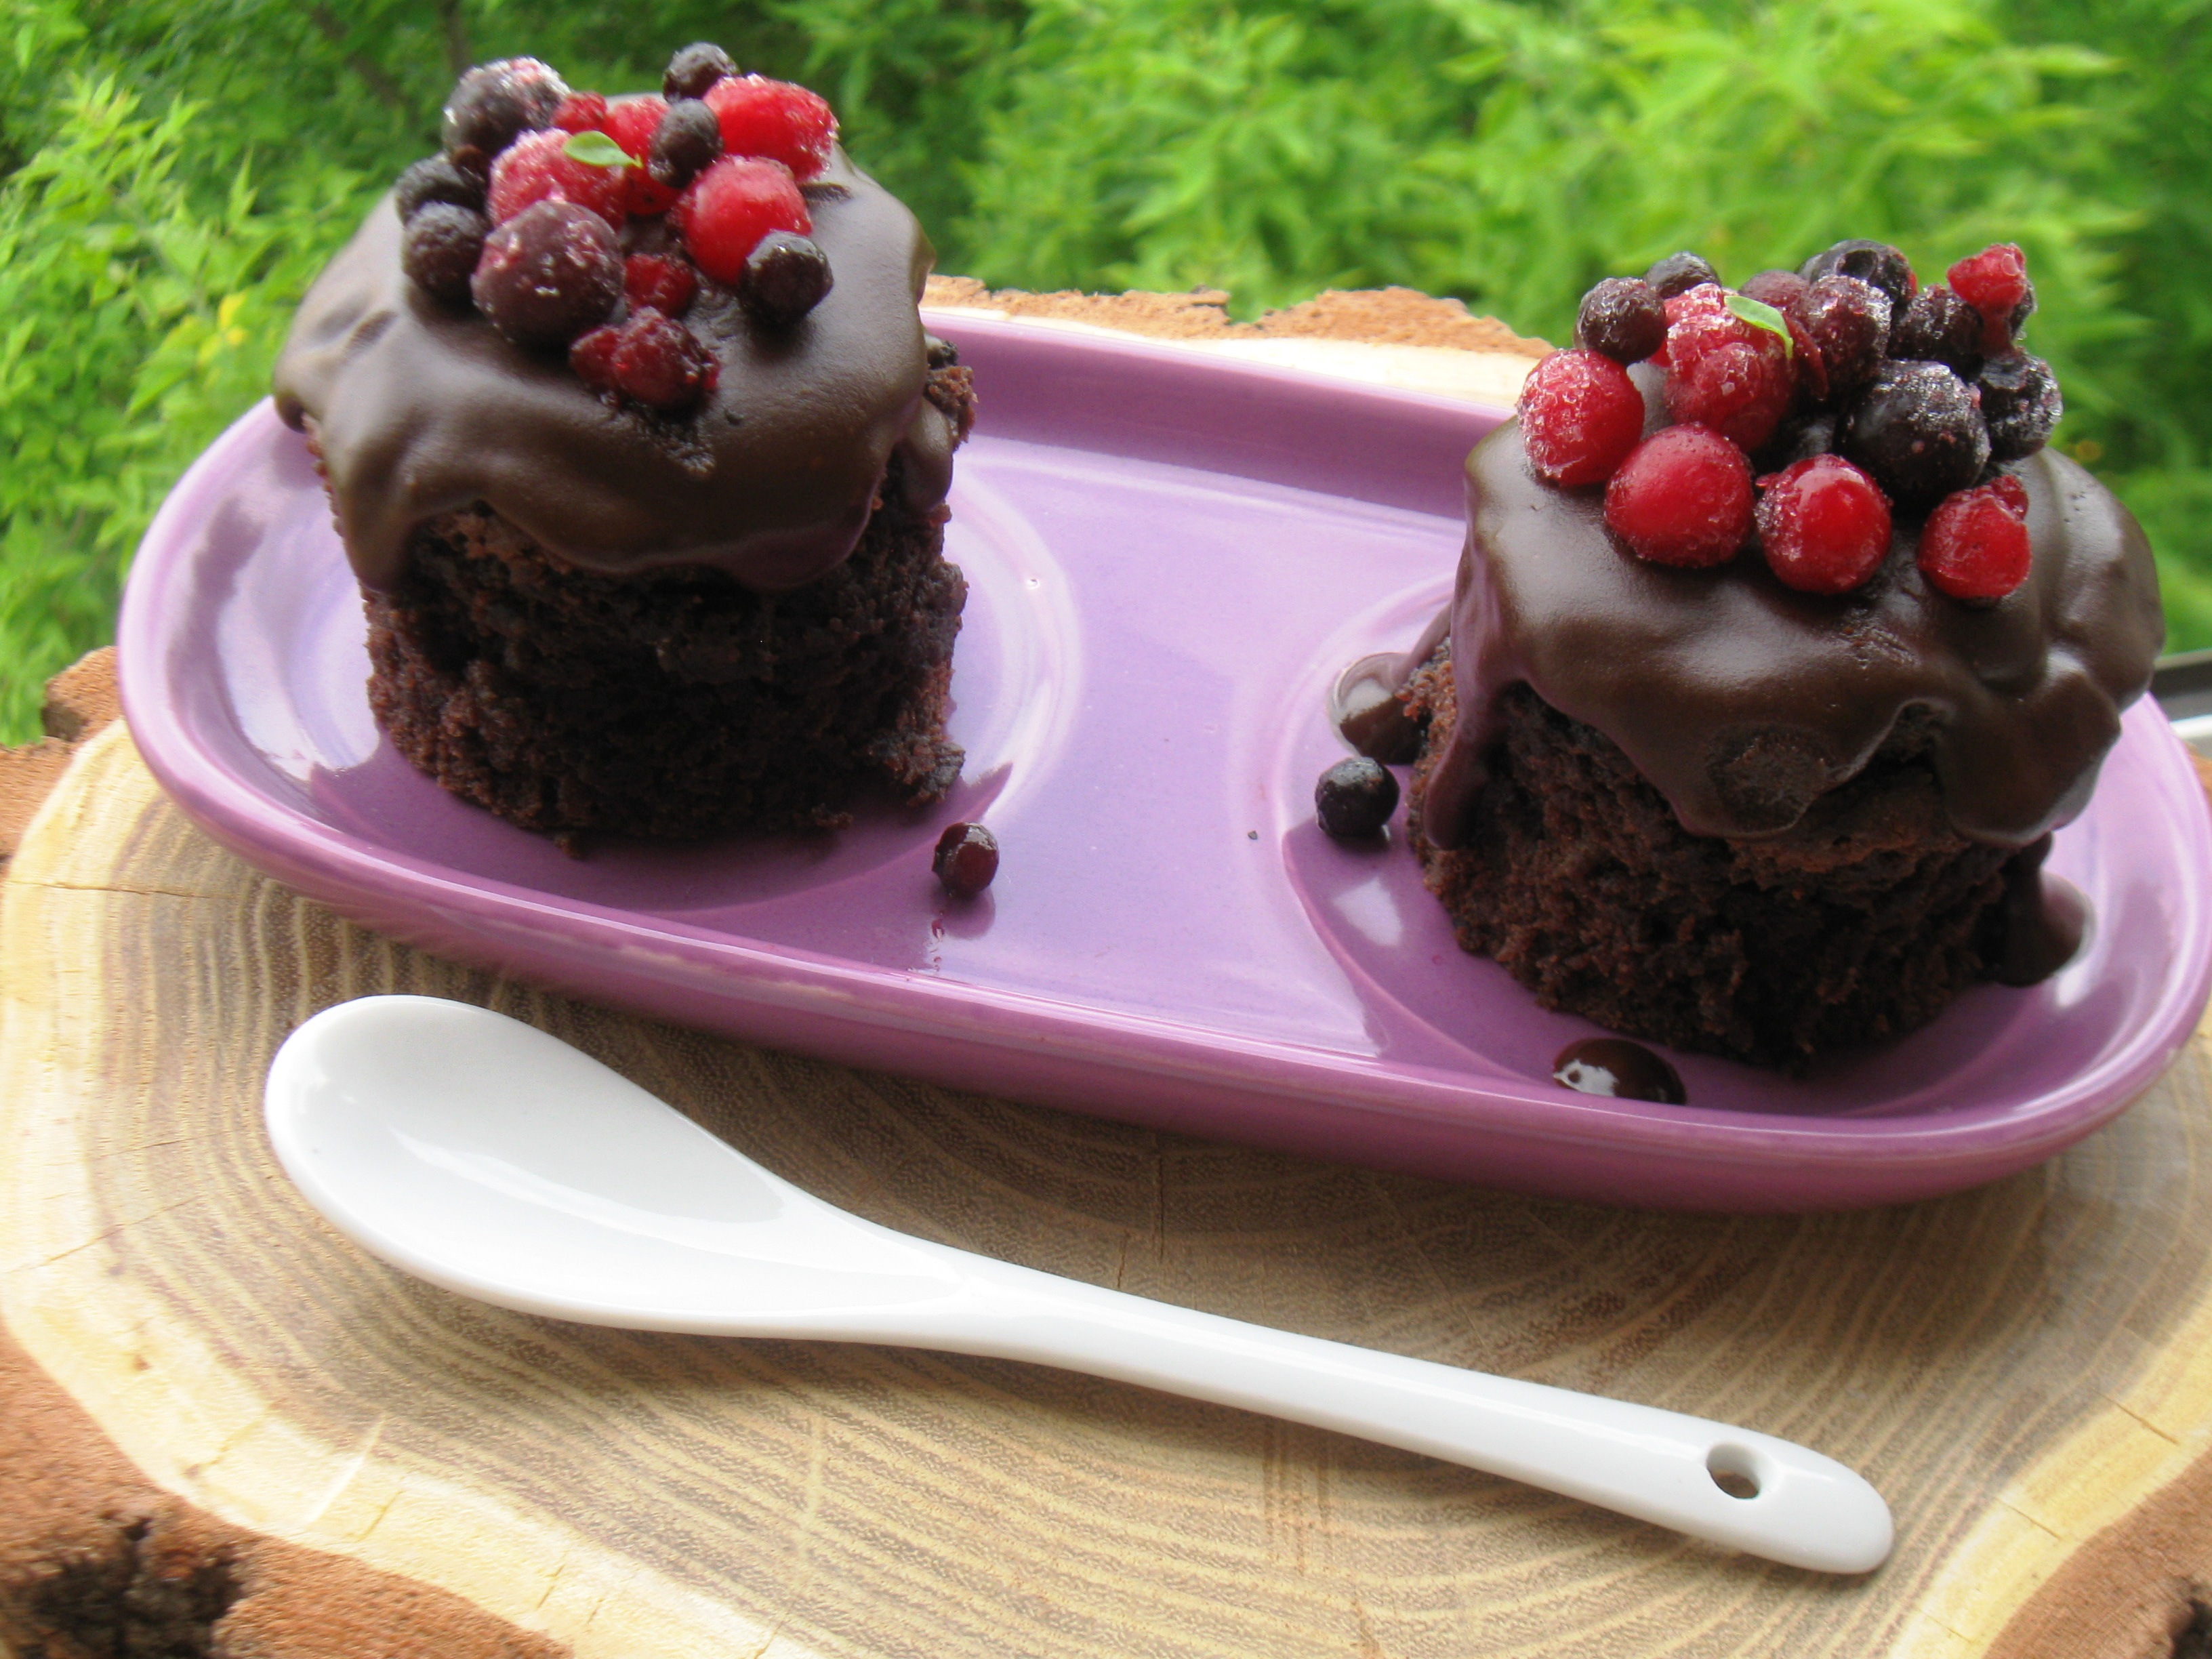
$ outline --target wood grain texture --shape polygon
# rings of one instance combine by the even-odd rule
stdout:
[[[2212,1230],[2203,1041],[2133,1112],[2051,1165],[1954,1199],[1846,1216],[1741,1218],[1662,1217],[1499,1195],[1188,1140],[775,1054],[569,1003],[392,945],[301,901],[213,848],[166,804],[118,726],[90,743],[10,866],[0,920],[1,1312],[15,1337],[154,1480],[231,1523],[438,1587],[586,1655],[1356,1656],[1978,1654],[1999,1650],[2008,1616],[2212,1447]],[[337,1239],[276,1173],[258,1125],[257,1079],[282,1036],[318,1006],[380,989],[455,996],[500,1007],[574,1041],[799,1184],[890,1225],[1053,1271],[1315,1334],[1704,1413],[1810,1442],[1865,1469],[1899,1510],[1898,1555],[1870,1579],[1839,1582],[1759,1563],[1476,1474],[1314,1431],[1022,1364],[854,1346],[714,1340],[600,1331],[489,1310],[406,1279]],[[2067,1659],[2159,1653],[2185,1587],[2154,1586],[2152,1621],[2115,1626]]]

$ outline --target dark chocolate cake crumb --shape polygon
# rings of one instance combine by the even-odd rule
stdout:
[[[1986,970],[1984,918],[2002,902],[2007,849],[1966,840],[1949,826],[1927,757],[1927,723],[1906,720],[1857,777],[1815,800],[1792,830],[1765,839],[1728,840],[1685,831],[1665,799],[1603,734],[1554,710],[1523,684],[1504,693],[1501,730],[1462,847],[1441,851],[1420,830],[1427,783],[1458,720],[1446,643],[1413,679],[1408,698],[1430,725],[1413,786],[1410,823],[1429,886],[1443,901],[1465,949],[1495,958],[1543,1002],[1643,1039],[1795,1071],[1826,1052],[1899,1036],[1926,1024]]]

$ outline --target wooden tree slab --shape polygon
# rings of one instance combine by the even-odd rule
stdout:
[[[84,744],[9,864],[0,898],[0,1318],[33,1368],[0,1356],[1,1455],[43,1459],[35,1510],[0,1516],[0,1632],[25,1659],[83,1651],[25,1634],[27,1597],[66,1573],[92,1510],[161,1507],[185,1554],[270,1591],[216,1602],[200,1650],[220,1654],[542,1653],[828,1659],[1472,1659],[1478,1656],[1916,1656],[2134,1659],[2170,1652],[2212,1547],[2212,1130],[2203,1036],[2130,1114],[2051,1164],[1950,1200],[1827,1218],[1672,1218],[1509,1196],[1178,1138],[781,1055],[576,1004],[395,945],[307,902],[215,848],[163,799],[118,724]],[[318,1007],[395,989],[484,1002],[575,1042],[799,1185],[885,1224],[1060,1273],[1316,1334],[1701,1413],[1805,1441],[1863,1468],[1898,1511],[1897,1555],[1868,1578],[1840,1581],[1764,1564],[1475,1473],[1312,1430],[1028,1365],[852,1345],[720,1340],[597,1330],[481,1307],[369,1260],[309,1212],[274,1165],[258,1118],[260,1076],[281,1038]],[[317,1571],[356,1610],[400,1585],[420,1592],[411,1633],[334,1635],[269,1617],[271,1596],[310,1607]],[[8,1416],[47,1389],[43,1439]]]

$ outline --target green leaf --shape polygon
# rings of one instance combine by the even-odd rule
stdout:
[[[1783,313],[1773,307],[1730,290],[1725,298],[1728,309],[1739,319],[1780,336],[1784,344],[1786,356],[1794,353],[1794,344]]]
[[[604,132],[586,131],[571,134],[563,146],[563,154],[569,159],[593,166],[617,167],[633,167],[639,164]]]

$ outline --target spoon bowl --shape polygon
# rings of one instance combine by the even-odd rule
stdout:
[[[1869,1571],[1890,1552],[1893,1522],[1881,1495],[1854,1471],[1794,1443],[1694,1417],[1271,1329],[1056,1277],[906,1236],[826,1205],[758,1165],[645,1091],[546,1033],[469,1004],[382,995],[325,1009],[293,1032],[271,1063],[264,1102],[277,1159],[312,1204],[358,1245],[445,1289],[528,1313],[603,1325],[720,1335],[832,1339],[913,1346],[1050,1364],[1287,1418],[1485,1469],[1788,1564],[1833,1572]]]

